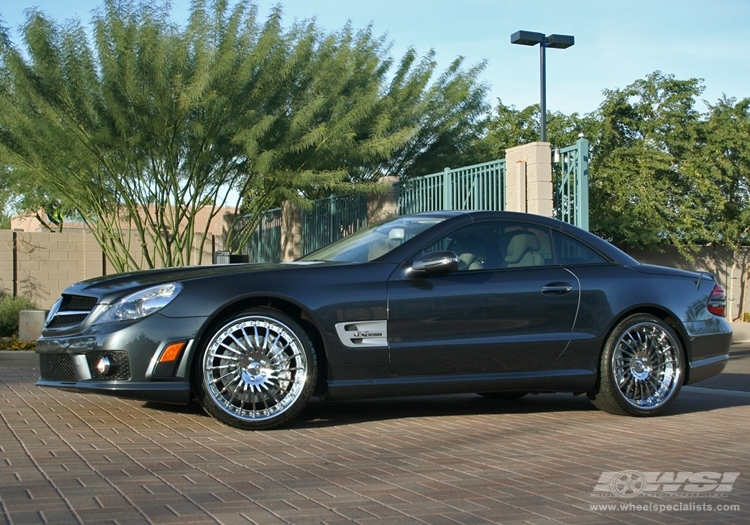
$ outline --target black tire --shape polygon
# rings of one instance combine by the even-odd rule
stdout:
[[[312,342],[298,322],[282,312],[268,307],[256,307],[221,321],[207,337],[196,366],[195,385],[196,396],[206,412],[224,424],[244,430],[265,430],[285,424],[296,416],[307,404],[316,382],[317,362]]]
[[[529,392],[483,392],[478,394],[489,399],[502,400],[517,400],[527,395]]]
[[[646,314],[635,314],[625,319],[617,325],[605,343],[601,356],[597,385],[587,396],[597,408],[612,414],[638,416],[656,416],[662,414],[671,404],[677,396],[684,380],[685,368],[685,356],[680,340],[672,328],[657,317]]]

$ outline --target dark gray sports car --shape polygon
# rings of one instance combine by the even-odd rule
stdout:
[[[226,424],[245,429],[268,429],[290,421],[313,396],[336,399],[474,392],[487,396],[510,399],[537,392],[584,392],[598,408],[617,414],[648,416],[665,412],[683,385],[721,373],[727,361],[732,329],[724,319],[725,293],[711,274],[644,265],[592,234],[558,221],[534,215],[500,212],[436,212],[396,218],[349,236],[293,263],[190,267],[145,271],[99,278],[71,285],[53,307],[37,347],[41,368],[39,385],[176,403],[188,403],[194,394],[207,412]]]

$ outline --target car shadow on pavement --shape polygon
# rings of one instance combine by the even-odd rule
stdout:
[[[300,414],[283,428],[318,428],[403,419],[461,416],[510,415],[573,412],[599,412],[584,395],[561,394],[549,394],[529,395],[517,400],[504,400],[492,399],[473,394],[427,396],[341,401],[322,401],[314,398]],[[711,395],[709,388],[698,393],[691,391],[682,391],[677,399],[667,412],[659,417],[668,417],[734,407],[750,405],[750,398],[723,394]],[[173,405],[150,402],[144,403],[144,407],[164,412],[211,419],[196,400],[187,405]],[[601,412],[601,417],[621,417]]]
[[[744,391],[747,392],[750,386],[750,378],[747,374],[741,373],[724,372],[719,376],[715,376],[690,385],[691,386],[713,389]]]
[[[290,426],[295,427],[331,426],[399,419],[456,416],[475,416],[505,414],[526,414],[596,410],[584,396],[575,396],[568,394],[529,395],[517,400],[504,400],[492,399],[473,394],[406,397],[368,400],[336,401],[312,401]]]
[[[500,400],[487,398],[474,394],[444,395],[337,401],[325,401],[313,398],[303,410],[286,428],[333,426],[398,419],[427,417],[485,415],[506,413],[525,414],[596,410],[584,396],[575,396],[571,394],[555,394],[529,395],[517,400]],[[177,405],[154,402],[144,402],[143,407],[169,413],[211,418],[194,399],[187,405]]]

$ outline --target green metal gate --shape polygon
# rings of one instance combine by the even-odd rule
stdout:
[[[248,255],[251,262],[278,262],[282,259],[281,238],[282,212],[281,208],[275,208],[266,212],[255,230],[241,252],[243,255]]]
[[[397,184],[398,197],[397,204],[397,214],[402,215],[429,211],[448,210],[503,210],[505,206],[505,184],[506,164],[504,159],[455,169],[447,168],[442,172],[405,180]]]
[[[367,226],[367,196],[360,194],[353,194],[349,195],[333,195],[327,198],[313,201],[311,210],[302,210],[301,214],[302,238],[302,256],[306,255],[343,237]]]
[[[588,169],[589,155],[589,141],[581,137],[574,146],[571,146],[560,150],[560,178],[556,186],[554,205],[557,219],[575,225],[585,230],[589,230],[589,173]]]

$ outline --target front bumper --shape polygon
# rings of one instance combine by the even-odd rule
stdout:
[[[37,385],[81,392],[91,392],[168,403],[188,403],[190,398],[189,376],[196,336],[206,318],[167,318],[157,313],[144,319],[127,323],[115,323],[88,327],[77,333],[57,333],[51,330],[44,333],[37,343],[37,351],[40,363],[40,378]],[[184,342],[185,346],[178,358],[168,362],[161,362],[160,358],[166,346],[176,342]],[[105,372],[98,370],[97,365],[103,357],[115,365]]]
[[[190,401],[191,391],[189,382],[185,381],[164,383],[146,382],[87,381],[73,382],[48,381],[40,379],[36,384],[42,387],[49,387],[82,393],[94,393],[148,401],[175,404],[186,404]]]

